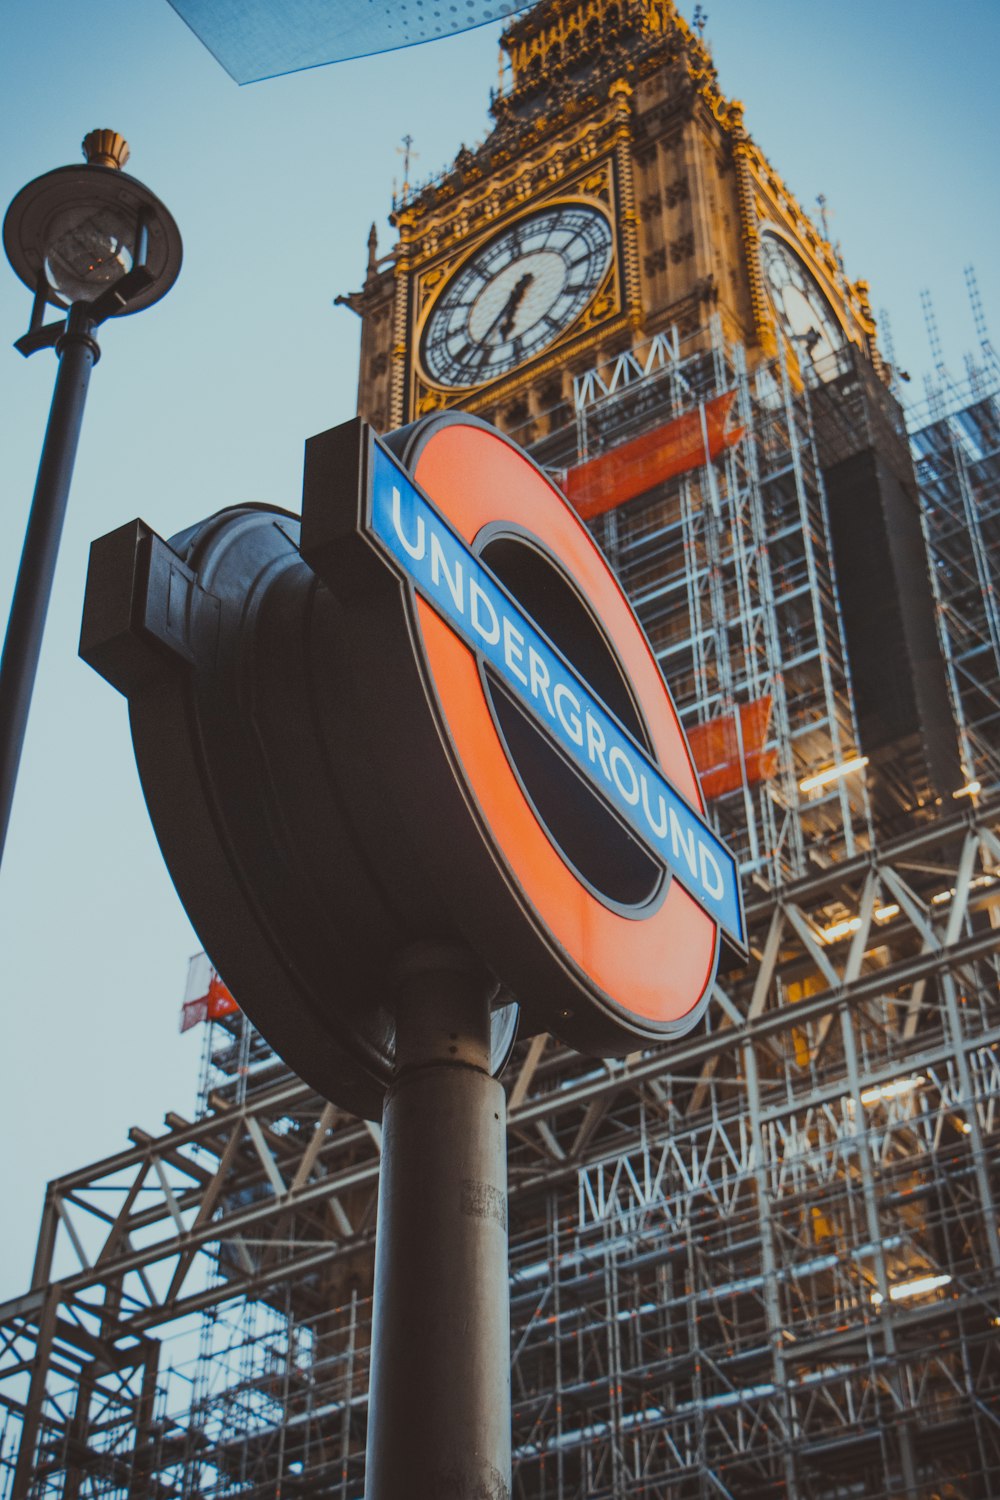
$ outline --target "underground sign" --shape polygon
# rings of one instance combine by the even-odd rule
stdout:
[[[520,1006],[522,1031],[549,1030],[580,1051],[615,1055],[686,1032],[704,1011],[723,935],[742,950],[745,926],[735,860],[709,826],[684,733],[648,643],[601,552],[556,488],[521,450],[476,418],[446,413],[380,440],[357,420],[308,441],[302,520],[267,506],[222,511],[166,543],[137,520],[93,545],[80,653],[127,696],[139,771],[153,823],[176,886],[208,953],[257,1026],[306,1080],[358,1113],[376,1114],[392,1073],[394,1023],[387,976],[396,953],[421,938],[458,939],[478,954],[500,982],[494,1021],[494,1067],[503,1066]]]

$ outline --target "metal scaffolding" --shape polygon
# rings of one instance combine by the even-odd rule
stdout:
[[[949,674],[949,684],[962,747],[963,766],[968,781],[993,789],[1000,783],[1000,606],[996,583],[1000,561],[1000,401],[996,391],[983,390],[982,376],[972,382],[968,403],[917,428],[911,437],[922,498],[924,526],[938,608],[939,630]]]
[[[617,571],[650,640],[687,730],[720,722],[738,729],[750,704],[767,704],[770,719],[759,751],[773,760],[768,775],[740,776],[710,807],[716,828],[739,855],[744,876],[772,888],[815,864],[850,855],[870,840],[870,816],[864,779],[843,777],[805,793],[799,784],[812,772],[851,761],[859,752],[836,590],[829,525],[817,454],[809,389],[789,369],[784,354],[749,371],[743,347],[729,345],[715,318],[707,329],[682,341],[675,329],[574,379],[574,420],[539,438],[536,420],[522,435],[534,455],[556,473],[649,431],[704,413],[714,401],[733,394],[731,431],[715,462],[701,463],[594,520],[593,531]],[[730,753],[737,770],[746,768],[745,747],[735,743]]]
[[[908,1495],[991,1495],[1000,1481],[998,1163],[1000,1084],[997,931],[1000,808],[994,804],[938,824],[756,899],[749,912],[755,963],[720,980],[713,1026],[675,1050],[589,1064],[543,1036],[521,1046],[509,1079],[516,1496]],[[204,1117],[136,1140],[129,1150],[49,1186],[33,1291],[3,1306],[6,1494],[133,1493],[272,1496],[292,1491],[361,1495],[378,1127],[351,1121],[289,1075],[230,1104],[216,1092]],[[12,1460],[23,1429],[21,1475]],[[828,937],[834,912],[844,932]]]
[[[562,471],[735,391],[729,439],[716,456],[601,515],[593,524],[631,593],[692,733],[767,697],[772,706],[755,773],[738,743],[736,784],[711,800],[711,817],[739,850],[747,877],[751,963],[723,962],[707,1020],[683,1042],[611,1062],[582,1059],[545,1035],[520,1042],[508,1071],[514,1468],[516,1500],[756,1500],[763,1496],[975,1499],[1000,1494],[1000,994],[1000,800],[970,795],[892,839],[872,823],[862,770],[802,791],[807,774],[858,754],[817,446],[817,392],[779,359],[754,369],[712,329],[699,340],[665,336],[575,380],[573,403],[532,418],[535,457]],[[49,1184],[31,1290],[0,1307],[0,1496],[330,1496],[358,1500],[363,1494],[373,1241],[381,1132],[326,1103],[279,1064],[238,1010],[207,1018],[197,1118],[168,1117],[163,1134],[132,1130],[128,1150]],[[932,559],[951,549],[979,632],[994,605],[960,531],[965,481],[940,459],[920,474],[926,509],[957,524],[928,531]],[[982,701],[958,689],[955,700],[967,744],[998,750]],[[943,637],[962,611],[937,568]],[[992,546],[978,470],[968,492],[980,507],[987,561]],[[942,452],[920,431],[917,458]]]

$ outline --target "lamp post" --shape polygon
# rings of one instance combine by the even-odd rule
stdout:
[[[145,186],[121,170],[130,153],[125,139],[111,130],[92,130],[83,141],[86,165],[60,167],[28,183],[13,199],[3,224],[3,246],[13,270],[35,295],[28,330],[14,345],[26,357],[44,348],[55,348],[59,365],[0,663],[0,854],[2,858],[90,375],[101,353],[95,332],[106,319],[135,312],[159,300],[176,281],[182,258],[181,236],[169,211]],[[64,320],[43,323],[48,303],[65,312]]]

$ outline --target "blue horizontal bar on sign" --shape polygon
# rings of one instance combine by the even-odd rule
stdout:
[[[344,60],[402,48],[451,35],[509,17],[527,6],[508,0],[465,0],[460,9],[437,5],[431,0],[415,0],[403,7],[393,0],[259,0],[168,0],[174,9],[233,79],[240,85]]]
[[[371,534],[397,571],[410,580],[441,617],[485,661],[575,768],[710,916],[741,948],[745,943],[737,864],[729,850],[516,602],[385,449],[373,443],[370,471],[369,522]]]

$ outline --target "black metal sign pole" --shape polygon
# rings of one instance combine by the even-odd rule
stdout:
[[[478,960],[460,947],[431,943],[410,949],[397,971],[396,1073],[385,1103],[378,1216],[365,1500],[414,1500],[415,1496],[480,1497],[484,1500],[509,1500],[511,1477],[511,1438],[505,1097],[500,1083],[491,1075],[490,1006],[497,987]]]

